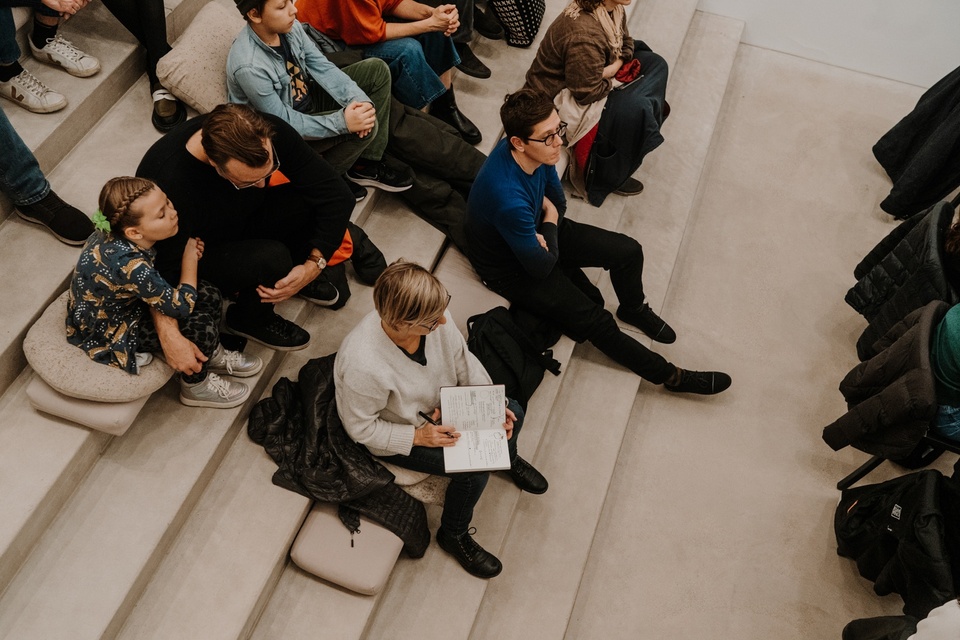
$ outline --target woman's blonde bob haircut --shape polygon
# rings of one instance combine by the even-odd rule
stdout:
[[[400,259],[387,267],[375,283],[373,293],[374,305],[382,321],[392,329],[400,329],[402,325],[429,325],[442,316],[448,303],[448,292],[439,280],[420,265]]]

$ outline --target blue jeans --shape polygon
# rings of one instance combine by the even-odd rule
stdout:
[[[41,170],[35,157],[17,133],[4,112],[0,109],[0,190],[7,194],[16,205],[28,205],[33,204],[50,194],[50,186]]]
[[[947,405],[939,405],[937,414],[934,425],[937,431],[943,436],[953,440],[960,441],[960,407],[956,407]]]
[[[455,536],[459,536],[467,531],[473,516],[474,509],[489,479],[489,472],[469,472],[449,473],[445,472],[443,451],[441,447],[426,447],[414,446],[408,456],[398,455],[381,458],[385,461],[407,469],[447,477],[451,480],[445,495],[441,524],[445,531]],[[518,402],[510,398],[507,405],[517,417],[512,436],[508,442],[508,447],[511,460],[517,456],[517,439],[524,420],[524,413]]]
[[[436,31],[415,36],[388,40],[364,47],[363,52],[364,57],[377,57],[387,62],[391,71],[393,94],[400,102],[413,108],[420,109],[434,101],[447,90],[438,76],[459,64],[460,60],[451,38]]]
[[[0,65],[11,65],[19,60],[21,53],[16,40],[16,28],[11,8],[0,7]]]

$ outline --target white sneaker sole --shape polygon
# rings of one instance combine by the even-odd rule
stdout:
[[[244,395],[231,401],[200,400],[188,398],[181,394],[180,399],[181,403],[187,406],[203,408],[214,408],[225,409],[234,408],[244,403],[250,396],[249,388]]]

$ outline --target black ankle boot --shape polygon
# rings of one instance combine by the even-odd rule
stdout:
[[[459,110],[456,101],[453,86],[431,103],[430,114],[455,128],[463,139],[469,144],[475,145],[481,142],[482,135],[478,128]]]
[[[472,528],[458,537],[448,534],[442,527],[437,530],[436,538],[440,547],[455,558],[466,571],[477,577],[487,579],[497,576],[502,570],[502,565],[498,559],[475,542],[471,534],[476,530]]]

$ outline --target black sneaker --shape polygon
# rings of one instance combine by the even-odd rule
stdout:
[[[504,32],[503,28],[497,19],[493,16],[483,12],[478,6],[474,5],[474,9],[473,13],[474,19],[474,28],[479,34],[488,39],[497,40],[504,38]]]
[[[382,161],[375,162],[358,162],[348,170],[346,175],[349,180],[357,184],[373,187],[389,192],[401,192],[410,189],[413,185],[413,177],[409,171],[403,172],[390,167]]]
[[[315,279],[300,290],[299,296],[319,306],[327,307],[336,304],[339,299],[339,292],[333,284],[322,276]]]
[[[343,179],[350,189],[354,197],[356,202],[360,202],[365,199],[368,194],[367,188],[352,181],[345,176],[344,174]]]
[[[309,333],[294,323],[276,314],[267,322],[250,323],[236,317],[234,304],[227,311],[225,325],[232,333],[240,335],[278,351],[291,351],[303,349],[307,346],[310,340]]]
[[[731,378],[727,373],[713,371],[703,372],[680,369],[680,379],[677,384],[671,385],[667,383],[663,384],[664,388],[672,392],[683,393],[691,393],[703,395],[712,395],[720,393],[729,388],[732,382]]]
[[[675,331],[650,308],[645,302],[639,309],[627,309],[621,305],[616,312],[618,318],[638,328],[645,334],[655,341],[666,344],[674,343],[677,337]]]
[[[94,231],[93,223],[83,212],[62,200],[52,189],[44,198],[33,204],[16,206],[18,215],[26,221],[46,227],[53,235],[66,244],[77,246],[83,245],[86,240]]]
[[[460,57],[460,63],[455,67],[465,74],[480,79],[486,79],[491,77],[491,71],[474,53],[468,43],[455,43],[455,47]]]
[[[448,534],[442,527],[437,530],[436,538],[439,546],[457,560],[465,570],[476,577],[488,579],[497,576],[502,570],[502,564],[494,555],[488,552],[472,539],[472,534],[477,530],[473,527],[458,537]]]
[[[637,195],[643,192],[644,186],[642,182],[631,177],[628,177],[614,192],[615,194],[627,197]]]

